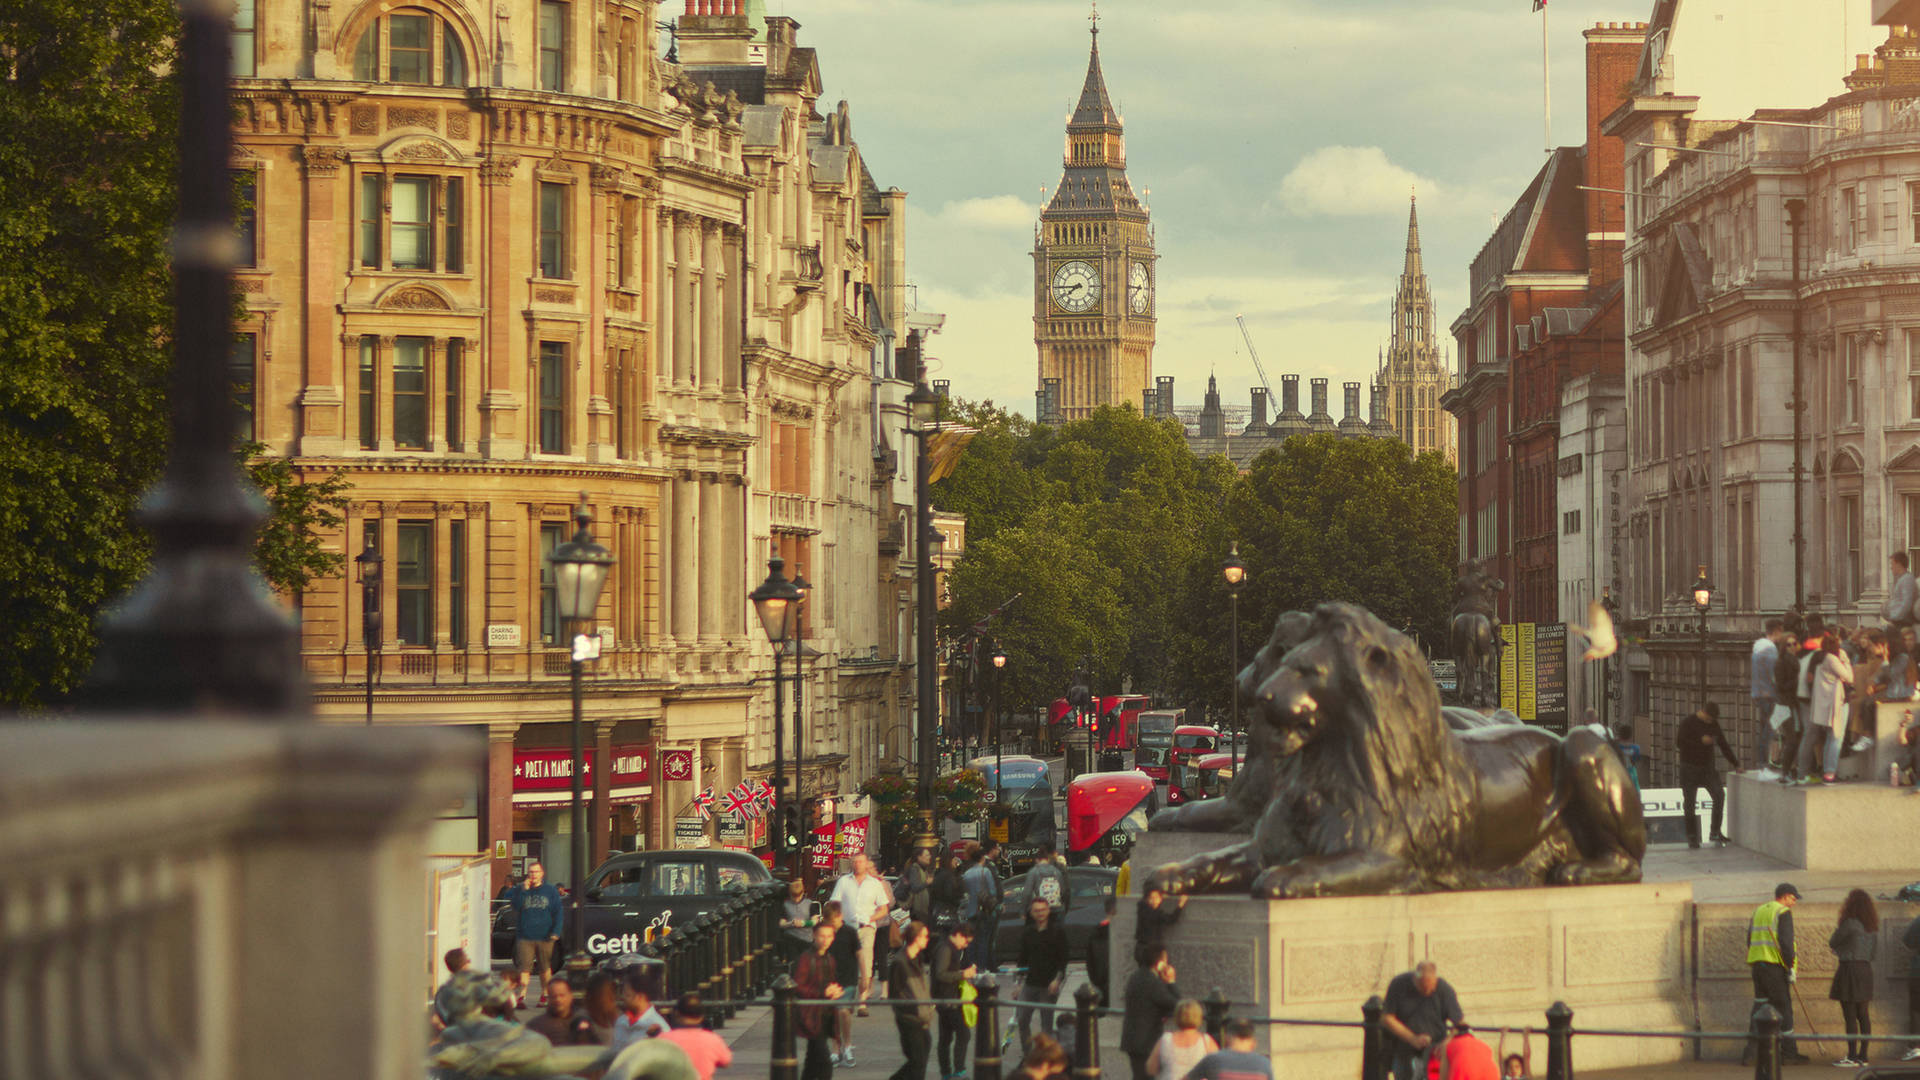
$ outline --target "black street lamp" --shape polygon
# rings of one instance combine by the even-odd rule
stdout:
[[[785,802],[783,792],[786,782],[782,733],[783,693],[782,656],[790,641],[794,640],[794,630],[803,596],[799,589],[784,574],[784,559],[775,552],[768,561],[769,575],[749,595],[773,650],[774,665],[773,690],[774,803],[771,815],[774,825],[771,843],[776,856],[785,856],[783,809]]]
[[[915,484],[916,527],[914,548],[918,561],[916,587],[916,639],[917,707],[919,714],[917,784],[916,794],[923,828],[915,846],[931,849],[938,848],[933,787],[935,764],[935,735],[938,722],[938,707],[934,632],[935,570],[932,557],[934,542],[930,496],[930,440],[937,430],[936,422],[940,398],[926,385],[923,372],[906,398],[913,424],[906,431],[918,441]]]
[[[783,830],[781,841],[792,858],[791,878],[798,880],[802,872],[799,840],[802,835],[797,822],[798,807],[803,805],[802,735],[804,712],[805,616],[814,588],[802,573],[797,572],[792,584],[798,595],[794,613],[794,694],[790,734],[794,775],[793,794],[786,814],[797,819],[791,823],[776,813],[774,820]]]
[[[374,687],[380,664],[382,622],[380,603],[383,560],[374,544],[368,543],[355,559],[357,576],[362,589],[362,625],[366,667],[365,690],[365,723],[370,727],[373,722]]]
[[[547,557],[555,587],[557,616],[570,630],[571,734],[571,809],[572,841],[570,898],[567,925],[569,932],[569,968],[582,973],[589,962],[582,945],[582,885],[587,872],[588,849],[583,796],[583,702],[582,679],[584,662],[599,655],[598,640],[583,632],[583,625],[594,616],[602,589],[616,558],[604,547],[594,541],[589,528],[592,517],[583,491],[574,513],[577,529],[572,539],[556,547]]]
[[[1001,786],[1000,778],[1002,763],[1002,719],[1004,712],[1002,697],[1003,673],[1009,658],[1007,653],[996,642],[991,658],[991,663],[995,673],[994,680],[994,711],[992,719],[995,747],[995,797],[997,802]]]
[[[1237,769],[1234,763],[1238,751],[1239,731],[1240,726],[1237,695],[1238,657],[1238,622],[1237,609],[1239,589],[1245,575],[1245,567],[1238,554],[1236,541],[1231,544],[1230,553],[1221,571],[1230,593],[1230,645],[1231,665],[1229,675],[1231,731],[1230,756],[1230,767]]]
[[[1700,564],[1692,588],[1692,597],[1698,618],[1698,626],[1700,642],[1699,704],[1703,706],[1707,701],[1708,628],[1706,617],[1713,597],[1714,587],[1707,579],[1705,564]]]

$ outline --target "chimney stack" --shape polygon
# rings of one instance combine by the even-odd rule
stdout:
[[[1307,422],[1310,429],[1317,432],[1333,431],[1337,426],[1328,409],[1329,380],[1325,376],[1310,379],[1312,412],[1307,416]]]
[[[1267,431],[1267,389],[1261,385],[1251,389],[1251,417],[1244,434],[1249,437],[1266,435]]]
[[[1164,418],[1171,418],[1175,415],[1174,410],[1174,376],[1157,376],[1156,381],[1157,386],[1156,397],[1157,415]]]

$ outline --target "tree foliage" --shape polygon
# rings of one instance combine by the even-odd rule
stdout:
[[[1219,568],[1236,539],[1248,571],[1239,606],[1242,661],[1258,646],[1277,613],[1333,599],[1361,603],[1397,627],[1411,627],[1430,643],[1440,640],[1454,573],[1456,535],[1455,478],[1438,455],[1411,456],[1399,442],[1319,435],[1296,437],[1258,457],[1243,475],[1224,457],[1195,458],[1177,422],[1144,418],[1129,405],[1097,410],[1093,416],[1058,427],[1039,426],[990,405],[960,405],[962,420],[981,429],[955,473],[934,489],[939,508],[968,517],[966,553],[948,576],[951,605],[943,616],[948,639],[962,634],[1016,592],[1021,599],[986,629],[1011,656],[1001,680],[1001,704],[1015,712],[1061,697],[1083,663],[1098,694],[1117,693],[1124,681],[1173,705],[1225,713],[1229,703],[1231,608]]]
[[[97,613],[141,577],[152,552],[132,513],[165,462],[173,300],[167,252],[177,193],[177,7],[166,0],[15,0],[0,6],[0,319],[0,709],[29,709],[59,700],[77,687],[92,663]],[[338,526],[344,481],[338,474],[313,481],[241,447],[242,458],[273,508],[256,553],[265,577],[285,592],[338,569],[339,557],[320,549],[312,531]]]

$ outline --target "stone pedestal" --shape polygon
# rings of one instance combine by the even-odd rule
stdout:
[[[1886,783],[1883,765],[1879,779],[1833,785],[1789,786],[1743,774],[1728,776],[1729,833],[1742,846],[1800,869],[1874,871],[1906,869],[1919,865],[1911,839],[1920,833],[1920,799]],[[1890,741],[1882,739],[1876,754]]]
[[[1546,1006],[1559,999],[1574,1009],[1576,1028],[1689,1029],[1692,1025],[1691,884],[1681,882],[1281,901],[1228,897],[1194,897],[1168,939],[1182,996],[1201,999],[1218,987],[1235,1003],[1235,1013],[1358,1022],[1362,1003],[1420,960],[1432,959],[1459,996],[1465,1016],[1492,1044],[1502,1028],[1542,1030]],[[1275,1026],[1266,1035],[1279,1075],[1349,1075],[1357,1065],[1361,1041],[1358,1029]],[[1683,1060],[1693,1049],[1684,1040],[1581,1039],[1577,1058],[1584,1069],[1625,1067]],[[1148,833],[1134,852],[1133,873],[1136,884],[1155,865],[1233,842],[1235,837]],[[1136,901],[1120,903],[1114,922],[1113,979],[1117,990],[1132,972],[1131,948]]]

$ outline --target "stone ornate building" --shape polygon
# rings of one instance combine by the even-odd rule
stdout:
[[[236,171],[253,198],[242,224],[244,321],[232,368],[249,401],[248,432],[309,476],[343,469],[353,498],[337,550],[383,555],[381,650],[363,647],[361,590],[350,572],[294,598],[322,717],[358,722],[371,666],[374,723],[459,725],[487,744],[488,768],[444,821],[437,844],[446,850],[492,849],[500,876],[513,856],[541,855],[564,874],[568,660],[543,556],[570,535],[569,507],[585,491],[597,537],[618,559],[593,627],[605,646],[588,679],[594,858],[612,846],[665,846],[694,791],[767,776],[772,758],[771,652],[744,598],[775,548],[818,586],[808,619],[807,793],[851,791],[908,693],[897,621],[904,553],[894,541],[901,389],[891,355],[903,321],[904,196],[872,184],[843,105],[819,119],[820,65],[789,18],[752,26],[735,0],[690,0],[677,25],[680,64],[658,60],[655,0],[522,0],[490,8],[455,0],[308,7],[288,0],[243,0],[236,38]]]
[[[1758,729],[1746,695],[1746,657],[1766,618],[1797,605],[1846,623],[1877,622],[1892,552],[1920,555],[1920,291],[1920,108],[1919,40],[1901,24],[1850,73],[1831,71],[1829,85],[1845,92],[1803,109],[1760,108],[1778,97],[1736,71],[1725,86],[1667,63],[1668,41],[1708,51],[1721,27],[1707,6],[1658,11],[1629,99],[1607,119],[1607,130],[1625,140],[1629,217],[1625,255],[1627,464],[1622,505],[1627,569],[1622,600],[1628,628],[1639,644],[1626,653],[1627,697],[1646,744],[1659,748],[1653,776],[1662,783],[1676,775],[1671,733],[1703,692],[1720,704],[1736,749],[1750,762]],[[1801,11],[1777,27],[1780,53],[1749,58],[1756,67],[1805,63],[1799,41],[1830,32],[1830,21]],[[1689,586],[1702,567],[1717,590],[1707,616],[1708,647],[1703,654]],[[1748,102],[1744,120],[1701,115],[1707,95],[1723,103]],[[1884,22],[1920,16],[1911,3]]]
[[[1408,443],[1416,454],[1429,451],[1439,452],[1451,463],[1456,461],[1455,419],[1440,407],[1440,398],[1452,387],[1449,366],[1437,346],[1434,307],[1423,266],[1417,218],[1417,200],[1410,199],[1409,223],[1403,269],[1392,305],[1391,340],[1373,382],[1384,387],[1386,418],[1399,438]]]
[[[1100,63],[1097,22],[1082,94],[1067,124],[1063,175],[1036,227],[1034,252],[1034,321],[1039,377],[1037,415],[1080,420],[1100,406],[1132,402],[1153,385],[1152,356],[1155,338],[1156,255],[1148,210],[1134,194],[1128,181],[1122,120],[1109,98]]]

